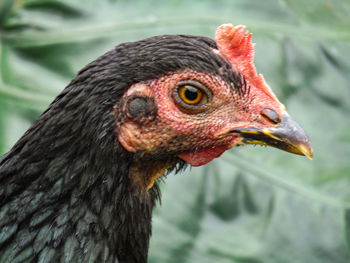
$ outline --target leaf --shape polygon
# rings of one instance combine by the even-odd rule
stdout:
[[[256,66],[291,114],[309,134],[314,148],[315,158],[312,162],[304,158],[268,148],[245,147],[231,150],[222,157],[203,167],[190,169],[182,175],[170,176],[162,186],[162,206],[158,206],[153,216],[153,232],[149,258],[150,262],[246,262],[261,263],[298,262],[305,263],[348,262],[350,257],[350,96],[350,2],[338,0],[311,0],[306,2],[301,0],[261,1],[246,0],[192,1],[175,0],[163,1],[132,1],[27,0],[23,1],[3,1],[0,5],[1,52],[0,85],[0,152],[5,153],[76,73],[83,66],[120,42],[139,40],[152,35],[181,33],[213,37],[215,28],[222,23],[245,24],[253,34],[256,44]]]

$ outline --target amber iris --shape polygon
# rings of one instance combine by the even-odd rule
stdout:
[[[181,86],[179,90],[179,95],[181,99],[182,100],[187,104],[193,105],[198,104],[201,102],[203,95],[202,91],[199,89],[195,87],[188,85],[183,85],[185,86]]]

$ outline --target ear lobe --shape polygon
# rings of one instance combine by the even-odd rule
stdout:
[[[136,123],[140,123],[146,121],[151,121],[155,119],[157,115],[158,109],[156,104],[154,100],[154,95],[149,85],[145,83],[140,82],[132,85],[126,92],[123,97],[122,101],[123,101],[121,106],[125,115],[130,120]]]
[[[147,120],[151,121],[154,120],[157,114],[157,107],[154,102],[153,98],[146,96],[133,96],[129,98],[128,97],[126,104],[126,106],[127,116],[131,119],[138,122],[143,120]]]

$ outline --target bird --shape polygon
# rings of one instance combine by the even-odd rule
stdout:
[[[284,105],[279,101],[254,65],[254,45],[251,33],[242,25],[223,24],[216,29],[215,40],[206,37],[186,35],[169,35],[155,36],[142,40],[120,44],[84,67],[53,101],[10,150],[0,158],[0,262],[147,262],[150,236],[152,232],[152,210],[160,199],[159,178],[172,172],[178,173],[188,166],[202,166],[219,157],[223,152],[236,146],[251,144],[271,146],[292,153],[306,156],[312,160],[313,152],[309,138],[300,125],[289,116]]]

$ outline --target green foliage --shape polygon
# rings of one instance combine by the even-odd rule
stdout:
[[[314,148],[315,157],[314,161],[273,149],[245,147],[231,150],[205,167],[194,168],[182,175],[168,177],[163,187],[163,203],[156,209],[153,221],[153,236],[151,241],[150,262],[197,262],[282,263],[295,262],[308,263],[349,262],[350,254],[350,65],[350,2],[338,0],[275,0],[255,1],[251,0],[189,1],[148,1],[38,0],[4,1],[0,2],[0,26],[1,30],[0,59],[0,153],[5,153],[71,79],[81,67],[121,42],[138,40],[152,35],[181,33],[213,37],[216,27],[222,23],[245,24],[253,34],[256,44],[256,65],[289,112],[309,134]]]

